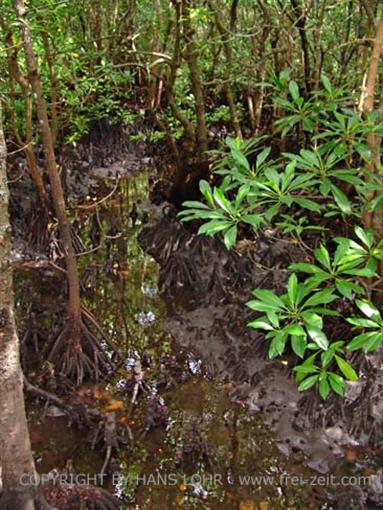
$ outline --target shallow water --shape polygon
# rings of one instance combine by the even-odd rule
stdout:
[[[121,434],[125,438],[118,450],[113,449],[108,476],[103,481],[106,486],[124,499],[122,509],[163,510],[177,508],[191,509],[218,509],[261,510],[284,509],[331,509],[327,494],[336,491],[341,476],[371,474],[380,463],[372,462],[369,451],[346,449],[332,475],[319,479],[318,474],[304,466],[304,455],[299,451],[287,458],[278,448],[278,441],[263,424],[261,415],[250,415],[244,405],[232,403],[229,397],[233,388],[230,382],[217,381],[204,361],[191,352],[186,352],[166,330],[167,311],[174,303],[164,303],[158,292],[158,267],[154,260],[142,251],[137,241],[141,220],[134,227],[130,216],[133,204],[138,202],[139,217],[144,218],[143,205],[148,196],[147,173],[142,173],[121,180],[114,193],[97,207],[91,205],[114,189],[113,183],[100,180],[99,189],[74,211],[83,248],[91,253],[80,258],[84,302],[97,318],[123,353],[123,360],[113,378],[95,385],[86,385],[78,390],[78,398],[97,408],[103,413],[116,412]],[[77,473],[99,473],[106,453],[99,442],[93,450],[88,429],[68,428],[68,417],[55,416],[51,405],[46,411],[32,403],[29,408],[32,441],[40,474],[55,468],[63,470],[69,458]],[[131,403],[134,390],[134,367],[137,359],[143,362],[142,385],[138,388],[137,403]],[[41,301],[51,302],[47,286],[39,289]],[[163,411],[163,421],[157,415]],[[128,427],[134,439],[129,438]]]

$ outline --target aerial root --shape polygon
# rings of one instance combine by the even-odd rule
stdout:
[[[57,372],[71,379],[77,384],[81,384],[84,379],[91,379],[97,381],[104,375],[110,372],[115,367],[111,357],[116,351],[107,335],[103,333],[101,326],[98,325],[96,320],[87,310],[82,310],[81,317],[75,321],[68,320],[64,328],[55,341],[48,356],[49,361],[53,363]],[[93,334],[87,325],[87,321],[92,323],[96,328],[98,332],[98,337]],[[105,350],[104,344],[109,345],[113,352],[109,353]]]

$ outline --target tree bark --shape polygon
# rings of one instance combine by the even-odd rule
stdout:
[[[19,356],[19,341],[16,329],[14,313],[14,302],[12,272],[12,266],[10,262],[11,240],[11,230],[9,221],[8,208],[9,195],[8,191],[6,169],[6,148],[2,125],[2,115],[0,102],[0,388],[0,463],[3,494],[0,503],[0,508],[11,508],[21,510],[34,510],[34,495],[30,490],[33,485],[24,485],[23,481],[27,482],[35,478],[35,471],[27,423],[23,393],[23,379]]]

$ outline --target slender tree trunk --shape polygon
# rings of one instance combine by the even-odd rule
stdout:
[[[73,326],[73,333],[75,337],[79,336],[81,308],[80,301],[80,291],[79,278],[74,249],[71,236],[70,227],[66,213],[64,194],[60,177],[57,167],[54,150],[51,131],[48,119],[47,109],[38,72],[36,58],[33,50],[33,46],[24,4],[24,0],[15,0],[15,7],[19,19],[24,47],[29,78],[33,91],[36,97],[37,113],[45,158],[51,187],[53,202],[59,223],[62,243],[65,251],[65,257],[69,288],[69,295],[68,314]]]
[[[226,61],[226,66],[224,72],[224,88],[226,97],[230,112],[233,127],[237,137],[242,138],[242,133],[238,114],[232,89],[232,66],[233,62],[232,53],[232,47],[230,39],[231,34],[225,27],[222,20],[222,16],[220,12],[220,7],[214,8],[213,2],[209,1],[208,4],[214,14],[215,22],[216,26],[221,38]],[[235,29],[236,5],[234,1],[231,7],[235,9],[230,23],[230,30]]]
[[[55,147],[58,133],[58,81],[55,68],[54,61],[51,50],[50,45],[48,34],[45,30],[42,33],[42,37],[46,59],[48,65],[50,77],[51,87],[50,93],[51,101],[50,111],[51,117],[51,125],[52,141],[53,145]]]
[[[305,82],[305,92],[307,97],[311,89],[311,73],[310,62],[309,45],[307,37],[306,28],[306,15],[304,11],[304,7],[300,6],[299,0],[290,0],[295,13],[296,21],[296,26],[298,30],[301,41],[301,44],[303,56],[303,62]]]
[[[47,198],[42,176],[39,170],[37,162],[33,149],[33,132],[32,119],[33,113],[32,94],[28,83],[20,69],[18,62],[18,47],[14,45],[12,35],[8,29],[1,15],[0,16],[0,25],[5,35],[5,41],[7,49],[7,60],[9,76],[9,86],[11,99],[14,99],[15,95],[13,80],[19,85],[25,104],[25,140],[22,140],[17,126],[17,122],[15,110],[11,107],[11,129],[20,148],[24,147],[24,151],[27,161],[29,170],[32,178],[36,186],[42,208],[46,209],[47,205]]]
[[[23,379],[19,356],[19,341],[15,325],[12,268],[10,261],[11,241],[11,231],[8,212],[8,202],[9,198],[6,169],[6,148],[1,119],[2,115],[0,102],[0,389],[0,463],[3,494],[0,500],[0,509],[34,510],[34,495],[30,492],[31,486],[27,483],[35,478],[35,471],[27,423],[23,393]]]
[[[184,53],[186,62],[188,65],[190,73],[191,88],[195,99],[195,107],[197,123],[196,133],[197,145],[197,151],[201,154],[207,150],[207,131],[205,115],[205,100],[202,80],[201,71],[198,61],[198,53],[195,41],[195,31],[192,25],[190,17],[190,6],[188,0],[182,0],[182,16],[183,32],[185,43]]]
[[[375,90],[378,73],[378,69],[379,61],[382,49],[383,39],[383,12],[382,13],[376,31],[371,59],[367,75],[366,87],[363,93],[362,110],[365,115],[371,113],[374,109]],[[379,138],[373,133],[367,134],[367,143],[370,149],[370,158],[366,170],[372,173],[378,174],[378,170],[377,165],[379,157]],[[382,210],[378,210],[373,213],[367,211],[364,216],[364,222],[366,227],[374,227],[376,235],[380,239],[383,235],[383,227]],[[373,193],[371,193],[370,198],[373,198]]]

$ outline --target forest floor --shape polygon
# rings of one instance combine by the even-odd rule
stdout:
[[[351,387],[342,406],[335,397],[324,406],[313,393],[302,397],[291,376],[288,357],[270,363],[261,335],[245,327],[250,316],[243,305],[252,289],[259,286],[281,290],[286,281],[282,267],[305,257],[298,248],[266,233],[255,242],[241,241],[236,253],[228,253],[221,242],[197,236],[177,221],[175,207],[165,202],[154,206],[150,201],[153,180],[159,182],[159,166],[145,144],[125,144],[126,133],[110,128],[107,141],[102,127],[73,152],[63,152],[61,162],[66,169],[66,182],[78,253],[84,303],[121,351],[116,371],[103,380],[76,387],[62,381],[49,362],[41,362],[62,323],[65,304],[65,275],[59,270],[60,252],[57,242],[57,225],[50,225],[48,239],[39,238],[38,222],[31,225],[33,203],[25,198],[28,181],[16,177],[11,187],[19,325],[24,370],[31,385],[58,395],[62,405],[29,395],[28,410],[33,447],[39,473],[105,474],[100,484],[122,499],[121,509],[238,509],[242,510],[375,508],[373,504],[383,504],[383,484],[380,471],[382,450],[380,371],[360,386]],[[362,391],[374,391],[367,406]]]

